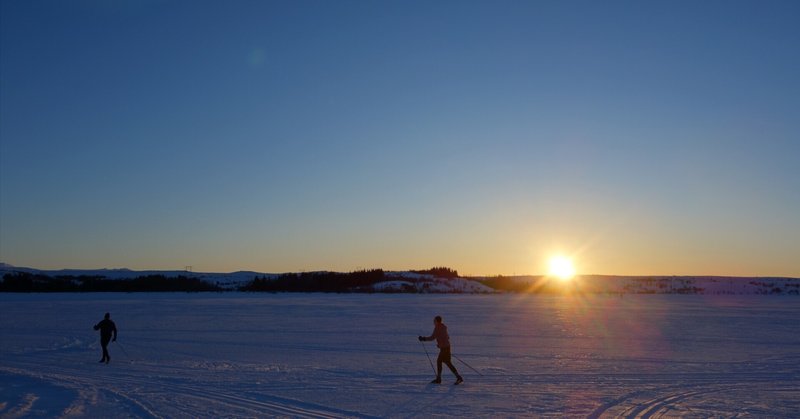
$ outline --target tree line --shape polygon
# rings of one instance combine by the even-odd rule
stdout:
[[[274,278],[262,277],[255,278],[252,282],[240,287],[240,291],[259,292],[354,292],[365,291],[371,286],[386,279],[383,269],[373,269],[371,270],[363,270],[346,273],[330,272],[320,272],[286,273]]]
[[[118,279],[110,280],[106,278],[97,276],[52,276],[22,272],[6,273],[0,285],[0,292],[173,292],[180,291],[189,292],[222,291],[220,287],[197,278],[183,276],[173,277],[167,277],[163,275],[150,275],[127,279]]]
[[[126,279],[109,279],[103,276],[79,275],[50,276],[40,273],[18,272],[6,273],[0,282],[0,292],[197,292],[220,291],[273,292],[330,292],[339,293],[362,292],[373,292],[375,284],[396,279],[415,282],[419,279],[402,277],[396,278],[380,269],[369,269],[345,273],[333,272],[317,272],[287,273],[276,276],[257,277],[235,289],[221,287],[198,278],[187,276],[168,277],[163,275],[149,275]],[[435,267],[425,270],[414,270],[409,272],[440,278],[450,279],[459,277],[457,271],[446,267]],[[419,292],[416,287],[408,286],[397,292]]]

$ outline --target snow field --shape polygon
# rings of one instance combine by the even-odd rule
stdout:
[[[800,336],[796,327],[800,306],[796,297],[643,295],[633,296],[425,295],[246,294],[0,294],[0,417],[445,417],[707,417],[711,416],[796,417],[800,414]],[[461,386],[451,386],[454,378],[445,367],[442,385],[428,385],[434,374],[417,335],[430,335],[436,314],[442,315],[450,331],[453,353],[480,371],[481,377],[454,358],[454,363],[467,381]],[[91,327],[109,310],[119,329],[119,342],[110,344],[111,365],[100,365],[99,335]],[[424,344],[435,363],[436,345]]]

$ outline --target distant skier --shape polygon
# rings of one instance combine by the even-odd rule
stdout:
[[[430,383],[437,384],[441,383],[442,364],[445,363],[456,377],[455,385],[462,384],[463,380],[453,365],[451,359],[451,348],[446,325],[442,321],[442,317],[437,315],[434,319],[434,330],[431,336],[426,337],[420,336],[418,337],[419,341],[431,341],[435,339],[437,342],[437,346],[440,350],[437,360],[437,377]]]
[[[116,341],[117,335],[117,329],[115,323],[110,318],[110,313],[105,313],[104,319],[95,325],[94,326],[94,330],[100,330],[101,334],[101,344],[103,352],[103,358],[98,362],[108,364],[110,361],[110,357],[107,348],[109,341]],[[113,333],[113,340],[112,337],[112,331]]]

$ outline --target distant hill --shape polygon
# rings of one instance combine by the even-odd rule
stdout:
[[[185,277],[198,279],[225,289],[235,289],[241,285],[250,281],[259,276],[269,275],[261,273],[242,271],[230,273],[202,273],[183,270],[148,270],[136,271],[125,268],[111,269],[77,269],[45,270],[23,267],[16,267],[6,264],[0,264],[0,279],[11,273],[25,273],[56,278],[61,277],[93,277],[108,280],[128,280],[143,277],[161,276],[167,278],[174,278]]]
[[[735,277],[713,276],[620,276],[598,275],[581,275],[567,281],[541,276],[484,277],[472,278],[494,289],[512,292],[612,294],[691,294],[714,295],[800,295],[800,278],[776,277]]]
[[[581,275],[567,281],[541,276],[460,277],[455,270],[439,267],[426,270],[397,271],[367,270],[344,273],[326,271],[278,274],[243,271],[228,273],[208,273],[179,270],[82,269],[42,270],[0,263],[0,291],[43,292],[96,291],[234,291],[271,292],[349,292],[372,293],[488,293],[507,292],[553,294],[575,293],[598,294],[691,294],[714,295],[800,295],[800,278],[770,277],[672,276],[629,276]]]
[[[420,271],[388,272],[377,270],[340,273],[328,271],[278,274],[243,271],[228,273],[206,273],[183,270],[152,270],[136,271],[128,269],[88,269],[42,270],[1,264],[0,269],[0,291],[43,292],[96,291],[184,291],[183,289],[172,289],[177,280],[192,286],[185,291],[215,291],[292,292],[350,292],[373,293],[491,293],[496,291],[474,280],[458,277],[455,271],[443,267]],[[199,289],[198,284],[190,281],[200,281],[209,285],[209,289]],[[147,290],[135,288],[146,283]]]

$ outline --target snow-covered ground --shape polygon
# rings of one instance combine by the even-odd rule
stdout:
[[[800,301],[791,296],[685,296],[677,295],[597,296],[345,294],[90,294],[0,294],[0,417],[41,416],[96,417],[438,417],[648,417],[671,416],[708,417],[800,417]],[[416,341],[417,335],[430,333],[434,314],[442,315],[450,331],[454,353],[482,373],[482,377],[454,358],[466,381],[463,386],[452,386],[453,376],[446,370],[443,385],[428,384],[433,375],[425,349],[435,361],[436,347]],[[110,345],[111,365],[100,364],[99,338],[91,327],[109,310],[120,329],[118,342]]]

